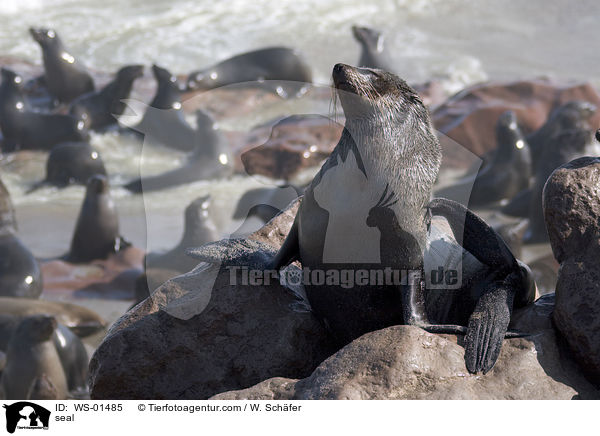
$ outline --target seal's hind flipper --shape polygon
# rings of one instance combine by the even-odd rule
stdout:
[[[491,267],[500,272],[509,272],[519,271],[519,266],[514,256],[504,241],[493,228],[463,205],[454,201],[443,198],[435,198],[427,205],[432,214],[444,217],[448,222],[458,243],[482,263]]]
[[[512,309],[514,292],[504,283],[495,282],[493,290],[482,295],[470,317],[465,340],[465,363],[470,373],[488,372],[493,368],[499,356],[503,340],[507,331]]]

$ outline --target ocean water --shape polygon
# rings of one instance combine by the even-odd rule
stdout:
[[[449,91],[457,91],[466,85],[488,79],[510,79],[548,76],[563,79],[589,80],[600,85],[600,59],[595,50],[600,3],[588,0],[578,2],[534,0],[529,1],[415,0],[326,1],[308,0],[253,1],[163,0],[1,0],[0,5],[0,53],[41,63],[39,48],[26,31],[31,26],[54,27],[72,52],[94,71],[110,72],[130,63],[159,64],[178,74],[184,74],[238,53],[266,46],[284,45],[300,49],[313,69],[316,82],[327,86],[332,66],[337,62],[356,63],[360,51],[349,30],[353,23],[379,28],[386,36],[386,46],[396,71],[409,81],[418,82],[440,77]],[[236,198],[246,189],[271,182],[237,175],[233,180],[201,182],[143,198],[117,187],[112,190],[121,214],[122,233],[142,248],[165,248],[175,244],[181,231],[182,211],[191,199],[208,192],[213,195],[215,206],[213,213],[225,234],[236,226],[228,220]],[[32,195],[24,195],[28,186],[43,176],[45,153],[30,153],[26,158],[1,160],[0,169],[16,205],[22,239],[39,256],[54,256],[66,252],[84,192],[84,187],[71,187],[65,190],[43,189]],[[140,145],[110,133],[92,136],[92,144],[100,150],[115,186],[139,173]],[[144,162],[150,169],[176,166],[184,156],[157,148]]]

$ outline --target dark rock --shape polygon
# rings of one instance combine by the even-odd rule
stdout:
[[[560,263],[556,288],[556,307],[553,318],[557,328],[565,339],[574,356],[590,379],[596,383],[600,383],[600,273],[598,268],[600,256],[600,158],[585,157],[577,159],[562,166],[553,172],[544,189],[543,198],[545,220],[554,256]]]
[[[271,377],[306,377],[332,350],[326,333],[299,296],[277,284],[266,287],[232,285],[229,271],[218,264],[212,265],[202,264],[190,272],[168,281],[119,320],[112,328],[93,356],[90,365],[91,397],[95,399],[139,398],[158,399],[203,399],[223,391],[245,388]],[[290,227],[297,208],[297,203],[252,235],[248,246],[268,246],[270,251],[275,251],[281,244]],[[241,247],[238,251],[231,249],[235,242],[230,242],[226,252],[248,255]]]

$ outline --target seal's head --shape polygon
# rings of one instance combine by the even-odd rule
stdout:
[[[176,76],[172,74],[166,69],[154,64],[152,67],[152,71],[155,78],[159,84],[160,84],[164,82],[176,83],[178,81],[177,80]]]
[[[555,132],[559,132],[563,130],[582,128],[589,129],[588,119],[595,114],[597,107],[596,105],[587,101],[575,100],[566,103],[555,109],[550,116],[548,122],[553,124],[555,128]]]
[[[392,73],[376,69],[354,67],[340,63],[335,65],[332,74],[333,80],[347,119],[364,119],[377,120],[378,126],[387,119],[396,123],[400,121],[399,117],[403,118],[409,115],[414,115],[421,121],[429,124],[429,117],[420,97],[406,82]]]
[[[514,111],[510,110],[509,111],[503,112],[498,119],[496,125],[496,137],[499,149],[506,150],[509,156],[513,150],[524,150],[529,147],[520,129],[518,124],[516,115]]]
[[[121,68],[117,73],[117,77],[121,80],[132,81],[143,76],[144,70],[143,65],[130,65]]]
[[[40,314],[27,317],[22,320],[17,327],[14,334],[14,338],[19,341],[38,343],[49,340],[57,327],[57,320],[52,316]]]
[[[13,71],[9,69],[3,67],[1,70],[2,84],[9,84],[14,87],[21,90],[23,83],[22,77]]]
[[[61,45],[61,41],[56,33],[53,29],[45,28],[30,28],[29,32],[33,38],[42,48],[46,48],[57,47]]]
[[[107,193],[109,188],[108,180],[105,176],[96,174],[87,181],[86,197],[89,195],[97,195]]]
[[[211,195],[205,195],[198,198],[192,202],[186,207],[185,212],[185,227],[196,225],[201,222],[208,217],[208,211],[210,207],[211,203]]]
[[[384,39],[380,32],[370,28],[354,25],[352,28],[353,35],[356,40],[363,45],[367,46],[379,52],[383,51],[383,45]]]

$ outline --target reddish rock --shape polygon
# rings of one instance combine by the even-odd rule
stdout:
[[[251,132],[247,139],[246,145],[242,148],[241,159],[246,173],[252,175],[261,174],[272,178],[289,180],[301,170],[318,165],[328,157],[340,138],[343,126],[326,117],[315,115],[297,115],[283,119],[272,127],[261,127]],[[270,131],[269,139],[264,143],[256,144],[255,139],[264,138],[268,130]]]
[[[60,260],[54,260],[43,262],[41,266],[44,282],[43,295],[53,298],[66,295],[73,297],[122,299],[133,299],[135,292],[135,281],[143,271],[144,252],[140,249],[135,247],[129,247],[117,253],[111,255],[105,260],[96,260],[88,264],[74,264]]]
[[[562,84],[540,79],[529,81],[522,81],[506,83],[486,83],[473,86],[458,93],[433,111],[432,118],[438,131],[480,156],[497,147],[494,132],[496,122],[500,114],[507,110],[515,110],[520,125],[526,134],[538,129],[544,122],[552,109],[571,100],[584,100],[600,105],[600,94],[590,83],[574,83]],[[593,125],[600,123],[600,111],[589,121]]]

